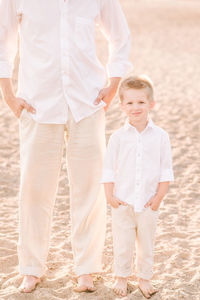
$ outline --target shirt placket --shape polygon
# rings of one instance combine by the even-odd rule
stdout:
[[[136,167],[135,184],[135,201],[136,207],[139,202],[140,202],[141,194],[142,180],[141,176],[142,168],[142,140],[141,135],[137,134],[137,140],[136,157]]]
[[[67,96],[67,91],[69,83],[69,37],[68,39],[69,33],[69,25],[68,20],[69,20],[68,16],[69,12],[69,0],[60,0],[60,27],[60,38],[61,48],[60,46],[61,52],[61,77],[62,79],[63,91],[68,105]]]

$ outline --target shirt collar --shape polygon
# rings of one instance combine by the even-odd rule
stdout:
[[[131,128],[134,128],[136,131],[136,128],[128,122],[128,120],[127,118],[124,125],[124,129],[127,130]],[[148,129],[146,128],[154,128],[155,126],[155,125],[152,120],[153,119],[149,119],[148,123],[145,129],[144,130],[144,131]]]

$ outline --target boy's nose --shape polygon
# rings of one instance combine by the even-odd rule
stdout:
[[[139,109],[139,106],[136,104],[133,104],[132,108],[135,112],[136,111]]]

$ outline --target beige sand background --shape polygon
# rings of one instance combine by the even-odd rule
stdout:
[[[160,214],[155,253],[155,268],[154,283],[161,291],[152,299],[175,300],[183,299],[200,300],[200,196],[199,192],[200,174],[200,157],[199,152],[200,128],[199,124],[200,112],[200,1],[190,0],[186,1],[168,0],[121,0],[132,33],[133,43],[131,58],[134,64],[134,74],[144,73],[149,75],[155,84],[157,105],[152,116],[155,122],[169,132],[173,150],[174,169],[176,180],[172,185]],[[111,234],[110,209],[108,209],[107,235],[104,256],[105,274],[95,278],[98,289],[95,293],[79,295],[73,292],[74,280],[71,245],[70,239],[69,197],[64,156],[63,158],[59,189],[56,201],[54,213],[51,244],[47,263],[48,269],[46,278],[36,291],[29,295],[20,294],[17,289],[20,282],[20,278],[17,271],[17,263],[18,209],[19,159],[18,122],[4,103],[0,100],[0,282],[1,286],[0,295],[0,300],[21,300],[96,299],[103,300],[118,299],[111,290],[112,239]],[[123,117],[119,111],[116,99],[107,113],[107,137],[123,123]],[[137,287],[134,275],[130,282],[129,293],[126,299],[143,299]],[[101,59],[105,62],[107,55],[106,44],[99,33],[97,37]]]

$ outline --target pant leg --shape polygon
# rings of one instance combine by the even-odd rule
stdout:
[[[136,234],[135,215],[133,208],[134,207],[121,205],[117,208],[112,208],[112,228],[113,236],[114,258],[114,275],[118,277],[128,277],[132,274],[133,257],[135,245]]]
[[[59,174],[61,162],[64,136],[64,125],[50,124],[39,124],[32,120],[27,112],[23,110],[23,114],[20,120],[20,146],[21,168],[21,177],[19,201],[19,241],[18,245],[19,265],[20,273],[24,275],[32,275],[40,277],[45,273],[45,264],[48,252],[51,224],[52,212],[55,199]]]
[[[105,114],[103,109],[98,111],[91,116],[75,123],[71,114],[69,115],[68,128],[67,157],[67,164],[70,188],[70,208],[72,227],[71,226],[72,238],[72,246],[74,258],[76,275],[88,274],[102,271],[102,255],[105,237],[106,219],[106,204],[103,192],[103,188],[100,184],[100,179],[102,174],[103,160],[105,149]]]
[[[151,279],[151,278],[153,274],[153,267],[154,247],[155,235],[158,216],[158,212],[157,211],[153,211],[149,206],[146,210],[140,213],[136,213],[137,217],[136,216],[137,226],[137,277],[142,278],[147,280]]]

